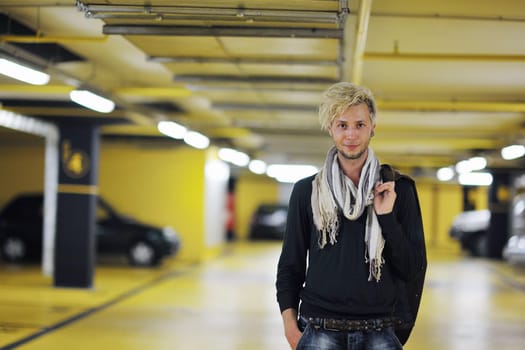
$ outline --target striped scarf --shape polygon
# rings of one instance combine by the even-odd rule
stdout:
[[[321,250],[329,241],[332,245],[336,243],[340,224],[338,213],[339,208],[348,220],[357,220],[367,209],[367,215],[365,237],[365,263],[369,263],[369,282],[373,278],[378,282],[381,277],[381,268],[384,261],[382,255],[385,242],[373,207],[373,189],[380,177],[379,174],[380,164],[373,151],[369,147],[367,158],[362,169],[358,187],[341,171],[337,158],[337,149],[333,146],[328,153],[323,167],[315,177],[312,183],[313,187],[311,201],[314,223],[318,231],[318,243]]]

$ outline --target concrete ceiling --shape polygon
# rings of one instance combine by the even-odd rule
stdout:
[[[0,36],[0,53],[42,65],[53,77],[47,86],[30,86],[0,76],[0,98],[5,108],[25,115],[43,118],[94,118],[108,122],[102,129],[104,137],[163,137],[155,128],[159,120],[173,120],[210,137],[213,145],[234,147],[268,163],[304,163],[320,166],[331,143],[329,137],[321,131],[317,119],[317,107],[322,91],[335,82],[343,80],[356,82],[372,88],[378,101],[378,125],[372,145],[380,159],[414,174],[431,173],[436,169],[475,155],[485,155],[492,167],[523,167],[522,161],[501,161],[499,149],[511,143],[525,143],[525,2],[518,0],[493,1],[489,0],[439,1],[397,0],[342,1],[336,0],[289,0],[243,1],[223,0],[189,1],[87,0],[83,1],[31,0],[2,0],[0,4],[0,13],[32,30],[25,34],[6,26]],[[106,116],[80,108],[69,103],[68,93],[77,85],[86,85],[114,99],[120,108]],[[43,44],[53,44],[70,52],[78,58],[61,60],[37,55]]]

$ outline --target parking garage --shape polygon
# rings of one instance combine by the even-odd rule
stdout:
[[[346,0],[308,1],[72,1],[22,0],[0,2],[0,216],[0,349],[144,349],[288,349],[275,296],[275,274],[282,242],[282,219],[294,182],[319,170],[332,141],[320,128],[317,113],[321,93],[334,82],[348,81],[369,86],[378,103],[377,129],[370,145],[381,160],[415,179],[420,202],[429,264],[418,320],[405,349],[522,349],[525,343],[525,320],[521,312],[525,303],[524,145],[525,87],[524,4],[517,0],[499,2],[443,1],[437,4],[416,1]],[[25,78],[29,67],[37,79],[23,82],[14,72],[21,68]],[[82,99],[87,96],[96,99],[94,106]],[[267,225],[254,231],[255,223]]]

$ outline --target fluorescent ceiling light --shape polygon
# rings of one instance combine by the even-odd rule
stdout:
[[[466,173],[461,173],[458,178],[459,184],[466,186],[470,185],[471,186],[488,186],[492,184],[493,179],[491,173],[479,172],[470,172]]]
[[[42,121],[4,110],[0,110],[0,126],[19,131],[54,139],[58,139],[58,129],[54,124],[47,122]]]
[[[512,145],[510,146],[504,147],[501,151],[501,155],[503,159],[508,160],[516,159],[521,157],[525,155],[525,146],[521,145]]]
[[[187,132],[187,129],[183,126],[174,122],[170,121],[160,121],[157,125],[158,130],[165,135],[176,139],[183,139]]]
[[[250,159],[248,155],[242,152],[229,148],[221,148],[218,153],[219,158],[224,161],[229,162],[235,165],[242,167],[247,166],[250,160]]]
[[[184,138],[184,142],[185,142],[189,145],[195,148],[202,149],[204,149],[208,147],[210,143],[209,138],[204,135],[194,131],[190,131],[185,134]]]
[[[273,164],[268,166],[266,174],[280,182],[293,183],[301,179],[314,174],[317,172],[317,168],[313,166],[309,165],[300,165],[278,164]]]
[[[256,174],[263,174],[266,172],[267,166],[265,162],[261,160],[252,160],[251,162],[250,160],[249,167],[248,165],[249,170]]]
[[[51,77],[47,74],[19,64],[10,61],[2,58],[0,58],[0,73],[10,77],[30,84],[37,85],[44,85],[48,83]]]
[[[486,159],[483,157],[473,157],[469,159],[461,161],[456,164],[456,171],[459,173],[464,173],[483,169],[486,167],[487,163]]]
[[[439,181],[447,181],[451,180],[454,176],[454,171],[452,167],[443,167],[438,170],[436,175]]]
[[[112,101],[86,90],[74,90],[70,92],[70,98],[72,101],[85,107],[101,113],[108,113],[113,111],[115,107],[115,103]]]

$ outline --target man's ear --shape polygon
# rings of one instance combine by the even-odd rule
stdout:
[[[375,134],[375,130],[376,124],[374,124],[373,123],[371,132],[370,137],[373,137]]]

